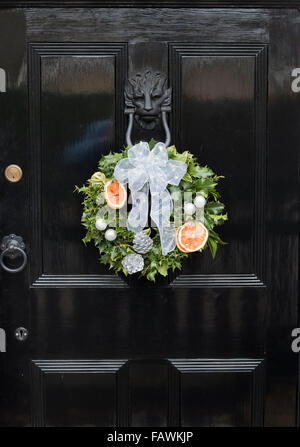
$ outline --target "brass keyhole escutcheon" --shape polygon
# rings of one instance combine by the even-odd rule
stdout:
[[[21,179],[23,174],[22,170],[18,165],[12,164],[8,166],[7,166],[5,170],[5,176],[8,181],[14,183],[19,182]]]

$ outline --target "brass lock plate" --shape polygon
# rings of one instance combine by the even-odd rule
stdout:
[[[21,180],[22,176],[23,175],[22,170],[18,165],[12,164],[8,166],[7,166],[5,170],[5,176],[8,181],[13,183],[18,182]]]

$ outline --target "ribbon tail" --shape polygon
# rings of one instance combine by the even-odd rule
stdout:
[[[170,222],[170,218],[173,206],[171,197],[168,191],[166,190],[160,192],[151,192],[151,217],[154,222],[158,228],[160,236],[161,244],[162,254],[165,255],[174,250],[176,246],[176,233],[175,226]]]
[[[145,184],[141,190],[137,191],[131,191],[132,203],[132,209],[128,216],[127,224],[127,228],[129,231],[138,232],[142,231],[147,225],[148,219],[148,205],[149,185]]]

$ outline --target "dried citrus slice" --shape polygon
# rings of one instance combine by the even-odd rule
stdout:
[[[109,181],[104,184],[104,193],[107,204],[110,208],[117,209],[119,209],[123,207],[126,202],[127,197],[127,193],[126,190],[123,185],[122,186],[119,182],[112,180]]]
[[[180,244],[179,241],[179,237],[178,237],[180,229],[183,227],[181,226],[177,228],[176,237],[176,243],[179,250],[183,252],[188,253],[188,251],[183,248]]]
[[[194,252],[203,249],[207,241],[208,237],[208,229],[200,222],[196,222],[192,221],[188,222],[181,226],[178,232],[178,245],[182,251],[190,252]]]

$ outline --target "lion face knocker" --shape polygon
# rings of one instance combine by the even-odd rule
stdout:
[[[167,78],[159,73],[152,73],[149,69],[143,73],[137,74],[132,78],[127,81],[125,88],[125,100],[126,108],[125,113],[130,114],[134,114],[135,120],[142,129],[153,130],[157,125],[161,116],[161,112],[169,112],[171,109],[171,88],[167,88]]]

